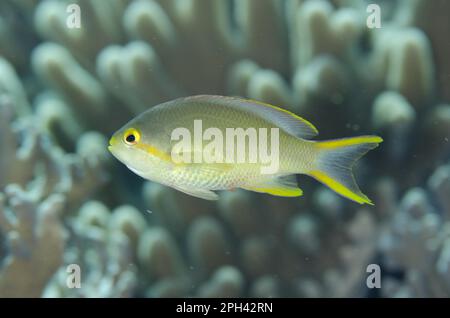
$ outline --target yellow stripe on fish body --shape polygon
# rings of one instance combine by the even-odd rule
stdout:
[[[142,150],[146,152],[151,155],[155,156],[164,161],[168,162],[173,163],[173,161],[171,155],[170,155],[165,152],[160,150],[156,147],[148,144],[142,143],[138,143],[136,146],[137,148]]]
[[[232,97],[201,95],[179,99],[158,105],[136,117],[115,133],[111,139],[109,148],[113,155],[125,164],[134,172],[147,179],[168,185],[178,190],[200,198],[214,200],[218,198],[214,190],[227,190],[231,188],[241,188],[252,191],[290,197],[303,195],[298,187],[295,179],[288,177],[297,174],[307,174],[326,185],[339,194],[349,199],[362,204],[371,204],[370,200],[359,189],[350,170],[356,161],[369,150],[374,148],[383,140],[376,136],[363,136],[335,140],[321,141],[307,140],[317,135],[318,131],[310,122],[282,108],[256,101]],[[170,148],[172,144],[171,134],[177,127],[185,127],[194,134],[193,124],[194,120],[201,120],[205,128],[214,127],[225,133],[227,128],[264,128],[268,130],[279,127],[279,171],[273,175],[261,174],[260,170],[261,164],[237,163],[184,163],[177,166],[172,160]],[[139,140],[135,140],[133,132],[138,132]]]

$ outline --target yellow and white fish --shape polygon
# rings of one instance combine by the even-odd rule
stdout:
[[[306,120],[284,109],[256,101],[232,97],[201,95],[178,99],[158,105],[141,114],[129,122],[115,133],[110,140],[109,149],[113,155],[135,173],[146,179],[166,185],[193,196],[214,201],[219,196],[213,191],[240,188],[252,191],[287,197],[302,196],[302,191],[297,185],[295,174],[306,174],[318,180],[342,196],[361,204],[372,204],[369,198],[361,192],[354,179],[351,169],[356,160],[383,141],[378,136],[363,136],[323,141],[308,140],[318,134],[317,129]],[[182,127],[195,135],[195,120],[201,120],[204,130],[211,128],[217,129],[225,134],[227,128],[257,129],[267,128],[269,141],[274,128],[278,128],[279,148],[279,168],[273,173],[262,173],[261,162],[244,162],[240,163],[220,162],[181,162],[174,160],[173,151],[174,146],[173,133],[176,129]],[[205,147],[193,145],[191,152],[193,156],[205,151]],[[228,152],[227,145],[224,145],[224,152]],[[246,158],[251,154],[247,153]]]

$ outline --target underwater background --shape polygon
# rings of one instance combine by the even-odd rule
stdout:
[[[0,297],[450,297],[450,0],[365,1],[361,0],[179,0],[59,0],[8,0],[0,2]],[[244,191],[222,192],[218,202],[204,201],[137,177],[111,156],[106,147],[111,134],[140,112],[167,100],[197,94],[215,94],[247,97],[283,107],[311,121],[320,130],[320,140],[367,134],[379,134],[386,141],[362,159],[356,170],[356,179],[375,206],[362,206],[342,198],[309,177],[297,177],[305,196],[298,198],[282,198]],[[375,264],[381,274],[379,289],[367,283]],[[80,269],[80,288],[70,288],[74,264]],[[81,28],[68,23],[75,9],[69,5],[78,4]],[[371,3],[380,7],[381,26],[373,18]]]

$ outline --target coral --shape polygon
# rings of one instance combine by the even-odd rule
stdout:
[[[34,25],[40,35],[51,42],[40,43],[33,51],[31,58],[35,74],[67,102],[71,113],[78,118],[78,124],[91,129],[100,129],[104,132],[110,131],[119,125],[123,118],[136,114],[159,102],[190,93],[224,93],[227,65],[246,55],[267,67],[283,71],[287,69],[287,38],[284,25],[281,20],[282,6],[275,1],[244,1],[236,7],[236,22],[239,26],[239,32],[235,32],[226,13],[229,3],[222,1],[193,1],[181,6],[174,2],[132,1],[128,6],[125,1],[116,0],[105,10],[102,5],[89,1],[77,1],[87,18],[86,25],[79,29],[66,28],[64,11],[68,2],[46,0],[35,8]],[[110,117],[109,125],[96,127],[95,118]],[[255,30],[265,24],[264,41],[260,41]],[[122,20],[119,24],[111,22],[111,17]],[[125,38],[130,39],[126,45],[122,45]],[[182,50],[183,59],[177,58]],[[117,86],[127,88],[117,91]],[[225,65],[218,69],[215,65]],[[213,40],[205,41],[206,37]]]
[[[9,95],[2,95],[0,100],[1,140],[3,150],[0,154],[1,174],[0,173],[1,220],[0,233],[4,240],[6,251],[0,267],[0,295],[7,297],[16,297],[20,296],[37,297],[41,295],[47,283],[61,265],[66,251],[65,247],[67,230],[64,224],[63,216],[72,213],[94,190],[107,181],[106,171],[102,168],[108,160],[103,150],[104,138],[96,133],[87,133],[79,139],[78,145],[81,149],[78,154],[68,154],[52,143],[50,137],[33,123],[32,117],[25,117],[14,121],[13,97]],[[91,139],[95,139],[95,145],[89,146]]]
[[[78,213],[71,221],[69,227],[71,231],[70,244],[67,244],[64,261],[64,266],[61,266],[47,286],[43,293],[43,297],[130,297],[134,294],[138,281],[135,267],[133,263],[136,257],[137,244],[136,240],[140,235],[145,225],[139,212],[128,206],[123,206],[111,211],[100,202],[88,201],[80,209]],[[67,282],[68,278],[68,267],[73,264],[79,266],[81,278],[79,288],[68,288]]]
[[[450,98],[449,81],[447,76],[450,65],[447,57],[450,51],[450,46],[443,35],[442,30],[448,30],[450,27],[450,23],[446,17],[446,14],[450,9],[449,3],[445,1],[439,1],[433,4],[428,1],[422,0],[415,0],[411,3],[407,4],[409,5],[404,7],[406,12],[398,19],[401,19],[403,23],[411,25],[411,24],[421,28],[428,37],[433,49],[433,58],[435,62],[437,88],[446,101]]]
[[[66,231],[60,218],[64,204],[64,197],[60,194],[53,194],[44,201],[40,202],[33,198],[31,194],[24,191],[19,186],[11,185],[5,189],[6,197],[0,200],[0,229],[2,233],[6,233],[6,243],[9,251],[0,268],[0,297],[39,297],[47,283],[61,264],[63,259]]]
[[[387,138],[387,143],[386,147],[389,147],[389,153],[392,160],[400,161],[408,151],[408,145],[401,141],[407,139],[412,136],[411,135],[416,118],[416,112],[409,102],[399,93],[391,91],[387,91],[380,94],[374,101],[372,108],[372,125],[383,133]]]
[[[238,297],[242,295],[243,287],[244,283],[242,275],[238,270],[232,267],[220,267],[210,280],[203,285],[199,287],[198,296],[201,297],[226,298],[234,298]]]
[[[35,192],[38,197],[45,197],[52,193],[62,193],[66,195],[66,200],[68,205],[76,204],[101,184],[106,182],[108,177],[106,172],[103,168],[109,159],[105,154],[104,146],[106,142],[103,137],[95,133],[86,133],[78,140],[80,154],[67,154],[60,148],[52,143],[48,135],[41,131],[33,121],[31,117],[23,120],[11,121],[14,113],[10,98],[3,95],[0,105],[1,134],[3,150],[0,155],[1,172],[0,189],[10,183],[15,183],[24,187],[29,186],[31,190]],[[87,154],[85,148],[93,137],[96,141],[94,145]]]
[[[29,53],[35,44],[35,35],[32,30],[31,21],[32,14],[37,2],[36,0],[26,1],[20,0],[18,1],[5,1],[0,4],[0,56],[7,59],[9,61],[16,67],[20,67],[27,63]],[[23,39],[23,41],[17,41],[17,37]]]
[[[386,268],[403,271],[404,279],[400,280],[394,276],[387,282],[388,286],[385,290],[385,296],[394,297],[448,297],[450,290],[449,272],[450,268],[449,249],[450,228],[448,199],[450,176],[450,166],[442,166],[435,171],[428,180],[429,187],[428,191],[420,188],[413,188],[406,192],[399,204],[397,213],[392,216],[392,220],[387,228],[387,234],[381,238],[380,247],[385,255]],[[436,211],[430,202],[432,198],[436,199],[441,212]]]
[[[377,233],[375,222],[369,211],[362,211],[353,217],[349,225],[339,229],[333,230],[339,222],[339,213],[343,213],[338,197],[328,191],[331,209],[341,211],[318,216],[295,211],[299,208],[292,201],[277,211],[277,217],[270,213],[263,213],[256,201],[243,191],[223,193],[218,203],[219,214],[200,215],[187,223],[183,220],[184,215],[169,198],[167,204],[171,204],[172,210],[168,210],[167,205],[156,205],[151,207],[153,214],[161,215],[169,211],[180,211],[167,219],[157,220],[171,232],[159,227],[150,227],[142,238],[139,250],[140,259],[154,283],[147,292],[148,296],[208,296],[234,297],[244,295],[243,280],[250,285],[251,295],[287,296],[286,290],[290,291],[290,295],[303,296],[312,296],[316,295],[298,278],[308,274],[319,278],[312,283],[316,288],[317,296],[340,297],[346,295],[357,295],[362,288],[365,267],[374,257],[376,251],[374,238]],[[147,200],[155,202],[157,191],[172,192],[173,190],[149,183],[143,195],[151,197]],[[330,275],[334,280],[330,282],[322,281],[319,273],[324,270],[330,270]],[[270,206],[272,199],[261,198],[265,202],[260,202],[261,206]],[[323,249],[331,250],[336,249],[333,254],[321,255]],[[335,263],[346,264],[334,268]],[[274,264],[272,259],[278,259],[279,264]],[[335,285],[343,288],[333,290]]]
[[[10,63],[6,60],[0,57],[0,95],[4,100],[8,95],[14,101],[16,109],[15,112],[19,115],[27,115],[30,111],[30,106],[28,101],[26,95],[24,88],[14,69]],[[7,101],[2,101],[3,104]]]

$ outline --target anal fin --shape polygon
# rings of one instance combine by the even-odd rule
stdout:
[[[241,188],[248,190],[261,193],[265,193],[277,196],[288,197],[296,197],[300,196],[304,193],[298,186],[294,175],[285,176],[277,177],[273,179],[259,183],[246,186]]]
[[[218,194],[210,190],[203,189],[197,188],[187,188],[176,186],[177,187],[172,187],[175,189],[186,194],[199,198],[207,200],[218,200],[219,198]]]

